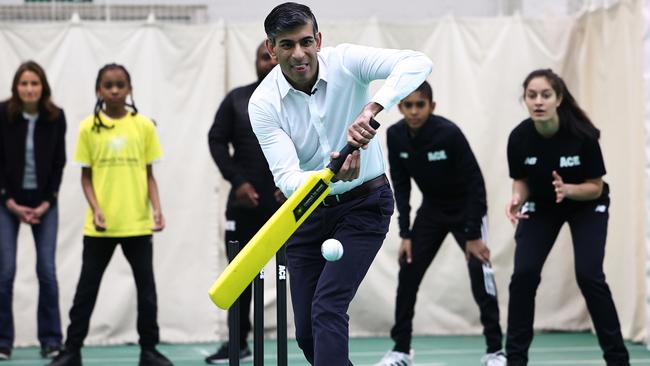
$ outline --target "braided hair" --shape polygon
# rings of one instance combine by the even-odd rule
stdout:
[[[104,106],[104,100],[98,96],[94,109],[94,114],[92,131],[99,133],[102,128],[111,129],[115,126],[109,126],[104,123],[101,118],[100,113]],[[124,72],[129,86],[131,85],[131,81],[130,74],[122,64],[111,63],[103,66],[99,71],[96,79],[95,88],[97,92],[100,88],[101,80],[105,72],[111,70],[120,70]],[[131,98],[131,103],[126,102],[126,106],[131,109],[131,115],[135,116],[138,112],[131,92],[130,96]]]

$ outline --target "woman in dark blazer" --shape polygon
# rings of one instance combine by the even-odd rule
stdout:
[[[38,335],[42,357],[54,357],[59,351],[62,337],[59,308],[59,298],[55,267],[55,254],[58,225],[57,196],[66,159],[65,148],[66,121],[63,111],[51,102],[51,91],[44,70],[35,62],[29,61],[20,65],[13,78],[11,99],[0,103],[0,360],[10,359],[15,334],[12,310],[13,285],[16,269],[17,236],[21,221],[30,226],[34,237],[37,256],[37,272],[39,283],[38,306]]]

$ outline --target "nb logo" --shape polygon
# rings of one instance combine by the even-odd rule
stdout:
[[[603,213],[606,212],[607,208],[607,206],[605,205],[598,205],[597,207],[596,205],[595,212]]]
[[[225,230],[228,231],[235,231],[236,229],[236,222],[233,220],[227,220],[225,223]]]
[[[409,156],[408,152],[400,152],[399,157],[403,159],[408,159],[409,157]]]
[[[286,280],[286,266],[282,265],[278,265],[277,271],[278,280]]]
[[[537,157],[527,157],[524,162],[524,165],[531,165],[529,166],[535,165],[537,161]]]
[[[581,165],[580,161],[580,157],[576,155],[577,156],[561,157],[560,158],[560,168],[570,167],[579,166]]]
[[[440,151],[430,152],[427,155],[428,161],[435,161],[446,160],[447,158],[447,156],[445,150],[438,150]]]
[[[529,202],[525,202],[520,211],[523,215],[524,214],[528,212],[532,213],[536,212],[536,207],[535,202],[527,201]]]

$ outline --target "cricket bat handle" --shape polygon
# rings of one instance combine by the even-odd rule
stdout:
[[[356,150],[360,148],[354,146],[349,143],[347,143],[345,147],[339,152],[339,158],[331,160],[327,167],[335,174],[339,172],[348,155],[349,155]],[[370,126],[374,129],[380,128],[380,125],[374,118],[370,118]]]

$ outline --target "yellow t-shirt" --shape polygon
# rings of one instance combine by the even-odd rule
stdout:
[[[119,119],[112,119],[102,113],[101,118],[105,125],[115,127],[108,129],[93,130],[93,114],[81,122],[74,160],[84,166],[92,169],[92,187],[106,220],[106,231],[99,232],[94,229],[92,209],[88,208],[83,231],[84,235],[96,237],[131,237],[151,234],[153,222],[149,203],[146,166],[162,156],[162,151],[154,122],[140,114],[133,115],[129,112],[126,116]]]

